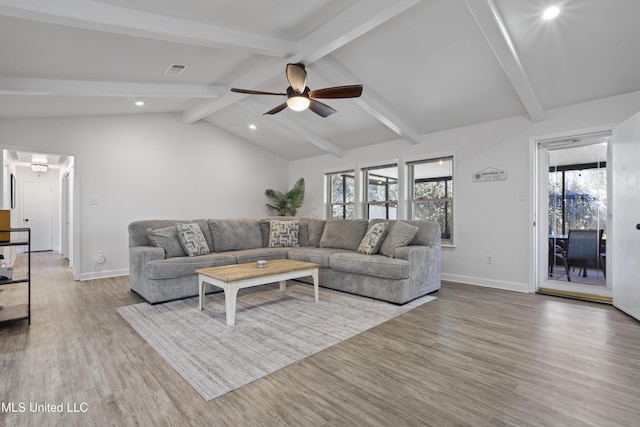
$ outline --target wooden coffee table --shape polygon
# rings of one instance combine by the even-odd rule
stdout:
[[[286,291],[286,280],[309,276],[313,277],[315,302],[319,300],[318,281],[318,264],[285,259],[279,260],[269,260],[266,268],[258,268],[256,263],[238,264],[200,269],[196,270],[199,275],[199,309],[204,310],[205,288],[205,283],[224,289],[227,325],[235,325],[236,297],[239,289],[262,285],[279,281],[281,293]]]

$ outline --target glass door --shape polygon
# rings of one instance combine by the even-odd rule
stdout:
[[[541,292],[560,293],[564,295],[609,300],[612,294],[606,276],[607,255],[608,183],[607,163],[611,133],[607,132],[554,141],[541,141],[538,145],[538,277],[537,290]]]

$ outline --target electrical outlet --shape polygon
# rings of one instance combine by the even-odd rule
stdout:
[[[493,259],[492,255],[487,255],[487,261],[486,259],[487,264],[491,264],[493,263]]]

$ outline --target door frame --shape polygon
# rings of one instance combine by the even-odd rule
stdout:
[[[2,194],[0,202],[5,209],[10,209],[10,166],[20,163],[6,155],[8,151],[18,151],[30,153],[37,153],[56,154],[63,155],[69,158],[70,162],[65,165],[66,170],[61,169],[61,177],[64,176],[64,170],[70,173],[70,183],[71,187],[68,195],[71,199],[70,204],[72,223],[70,229],[70,253],[71,257],[69,266],[72,270],[74,280],[79,281],[81,277],[79,269],[74,267],[80,264],[80,227],[81,221],[79,196],[80,188],[78,174],[75,173],[77,157],[76,155],[57,151],[51,151],[34,147],[18,146],[6,144],[0,145],[0,149],[3,155],[2,163],[4,173],[0,175]],[[16,199],[16,207],[20,196],[18,191],[18,199]],[[60,224],[54,224],[54,226],[60,226]]]
[[[599,133],[612,132],[617,123],[540,135],[530,137],[529,151],[530,163],[529,185],[530,189],[530,210],[529,222],[532,226],[529,236],[529,278],[528,291],[536,294],[541,279],[540,274],[541,268],[540,264],[542,249],[548,254],[547,246],[548,244],[545,239],[545,247],[541,248],[540,228],[548,222],[542,219],[546,212],[539,212],[540,177],[539,172],[539,156],[538,143],[556,140],[560,141],[576,137]],[[612,294],[610,278],[607,274],[607,288],[597,288],[591,285],[569,284],[566,292],[585,293],[610,298]],[[608,147],[608,157],[607,170],[613,171],[613,166],[609,161],[611,157],[611,142]],[[608,175],[607,186],[607,193],[611,196],[611,175]],[[610,257],[606,258],[606,270],[610,272]],[[608,206],[607,213],[607,221],[611,222],[611,211]],[[566,288],[559,282],[558,288]]]

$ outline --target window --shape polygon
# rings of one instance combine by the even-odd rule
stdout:
[[[367,219],[381,218],[386,219],[397,219],[398,207],[398,171],[397,164],[393,164],[363,169],[363,175],[365,186],[365,202]]]
[[[355,204],[355,181],[354,170],[327,174],[328,204],[328,219],[355,219],[355,214],[354,210]]]
[[[409,190],[411,218],[415,220],[426,220],[440,223],[442,243],[452,244],[453,238],[453,156],[439,158],[418,161],[408,163],[410,188]]]
[[[560,166],[551,166],[549,172],[549,233],[553,235],[566,235],[570,229],[604,229],[606,222],[607,207],[606,190],[607,186],[606,161],[587,164],[575,164]]]

